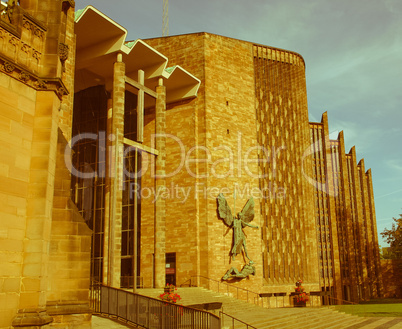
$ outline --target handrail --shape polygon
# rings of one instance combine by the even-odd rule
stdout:
[[[107,286],[100,283],[94,283],[91,287],[91,306],[94,312],[100,314],[105,314],[117,317],[120,321],[137,325],[145,328],[154,329],[159,328],[180,329],[185,328],[214,329],[221,329],[220,318],[216,315],[206,311],[199,310],[184,306],[161,301],[161,300],[141,295],[121,289]]]
[[[133,288],[134,284],[134,276],[121,276],[120,283],[121,283],[121,287],[125,288],[123,289]],[[141,289],[144,288],[144,282],[143,284],[144,278],[141,276],[137,276],[137,289]]]
[[[235,298],[244,300],[245,299],[239,298],[239,289],[247,294],[247,302],[249,302],[249,293],[254,294],[255,296],[253,301],[252,299],[252,303],[255,304],[259,305],[259,293],[243,288],[239,287],[237,287],[228,283],[219,281],[214,279],[203,276],[192,276],[190,279],[190,286],[194,286],[192,284],[192,279],[194,278],[198,278],[205,279],[208,281],[217,282],[218,286],[217,292],[220,292],[220,285],[226,285],[226,292],[229,293],[229,289],[233,288],[234,290],[235,288],[237,293]]]
[[[246,325],[246,329],[257,329],[257,328],[251,325],[228,314],[223,312],[224,311],[221,311],[219,312],[221,320],[221,325],[223,328],[224,324],[224,316],[230,317],[232,320],[231,319],[232,324],[232,328],[235,328],[235,321],[239,322],[244,325]]]
[[[246,301],[249,302],[249,294],[253,294],[255,295],[254,299],[251,300],[252,303],[259,306],[264,307],[264,300],[265,299],[261,298],[260,294],[250,290],[232,285],[227,283],[228,282],[222,282],[218,280],[199,275],[197,276],[191,276],[189,280],[186,281],[179,286],[183,287],[185,285],[194,286],[198,286],[197,284],[193,285],[192,280],[194,278],[198,278],[205,279],[205,280],[217,283],[217,292],[221,292],[220,289],[220,285],[225,285],[226,287],[226,292],[229,293],[229,289],[236,289],[237,295],[236,293],[236,298],[238,299],[245,300],[241,298],[239,298],[239,290],[244,292],[247,294]],[[311,297],[310,299],[310,306],[314,307],[314,303]],[[291,305],[285,306],[283,303],[282,307],[294,307]],[[207,287],[211,290],[215,290],[209,286]],[[283,297],[283,298],[290,295],[286,295],[281,297]],[[202,282],[199,286],[203,286]],[[276,299],[278,296],[275,295]],[[276,293],[271,293],[274,294]]]

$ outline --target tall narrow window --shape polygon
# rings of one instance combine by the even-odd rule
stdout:
[[[139,174],[141,171],[141,164],[142,160],[141,151],[133,147],[125,146],[123,181],[122,224],[122,238],[121,261],[121,288],[133,288],[134,284],[134,277],[137,276],[137,288],[140,284],[140,249],[141,227],[141,200],[140,196],[141,186],[141,179]],[[124,135],[124,137],[133,141],[137,140],[137,96],[126,90],[125,95]]]
[[[91,259],[91,277],[92,281],[102,282],[103,251],[104,237],[104,213],[105,165],[104,148],[106,135],[107,105],[108,96],[104,86],[95,86],[76,93],[74,99],[74,104],[73,127],[72,132],[74,137],[72,164],[76,171],[72,173],[71,183],[72,193],[72,198],[76,205],[80,213],[85,220],[88,226],[93,232],[92,238]]]

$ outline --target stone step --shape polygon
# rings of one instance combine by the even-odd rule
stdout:
[[[343,328],[348,329],[356,329],[360,328],[369,329],[401,329],[402,327],[402,318],[384,317],[368,317],[364,318],[362,317],[363,321],[358,324],[345,327]]]
[[[226,313],[259,329],[278,328],[284,329],[291,328],[321,329],[362,328],[391,328],[393,329],[402,328],[402,318],[400,323],[392,318],[365,318],[339,312],[334,307],[328,307],[282,308],[264,308],[230,296],[227,294],[213,292],[203,288],[193,287],[186,288],[178,288],[175,292],[179,294],[182,298],[179,303],[185,306],[196,304],[215,302],[222,302],[222,310]],[[150,297],[157,298],[163,291],[163,289],[140,289],[139,293]],[[231,325],[227,324],[226,327],[230,329]],[[213,312],[218,315],[217,311]]]
[[[289,312],[274,313],[269,315],[268,314],[264,314],[263,318],[257,321],[254,320],[252,323],[260,323],[269,321],[271,322],[288,318],[292,318],[299,319],[307,318],[320,317],[320,318],[333,314],[327,312],[316,309],[316,310],[312,311],[306,310],[306,312],[293,313]]]
[[[352,316],[348,317],[345,317],[339,318],[331,322],[327,323],[317,323],[314,327],[314,329],[334,329],[345,328],[349,326],[361,323],[364,319],[357,316]]]
[[[346,316],[344,317],[337,314],[333,314],[332,316],[327,316],[323,318],[317,317],[299,322],[298,325],[316,329],[321,327],[322,328],[329,328],[327,327],[339,328],[343,327],[347,325],[361,321],[361,320],[357,318],[357,319],[350,316]],[[291,326],[285,326],[282,328],[291,328]]]
[[[266,328],[264,327],[271,328],[269,327],[276,328],[286,328],[303,327],[308,328],[318,321],[322,321],[331,322],[337,320],[337,314],[321,314],[318,311],[317,314],[300,314],[296,316],[289,316],[280,318],[273,320],[268,318],[263,324],[259,324],[262,328]],[[251,322],[252,325],[260,329],[260,327]]]

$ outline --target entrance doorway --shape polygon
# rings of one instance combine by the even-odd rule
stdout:
[[[166,279],[166,284],[171,284],[175,286],[176,286],[176,253],[167,253],[166,256],[166,267],[165,271]]]

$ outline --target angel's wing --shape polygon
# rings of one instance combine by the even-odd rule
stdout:
[[[233,216],[231,212],[231,210],[227,202],[222,193],[221,192],[218,196],[217,200],[218,202],[218,214],[221,219],[227,224],[225,225],[231,226],[233,223]]]
[[[254,205],[255,205],[253,197],[251,197],[247,202],[240,214],[241,220],[247,223],[250,223],[254,218],[255,213],[254,212]]]

